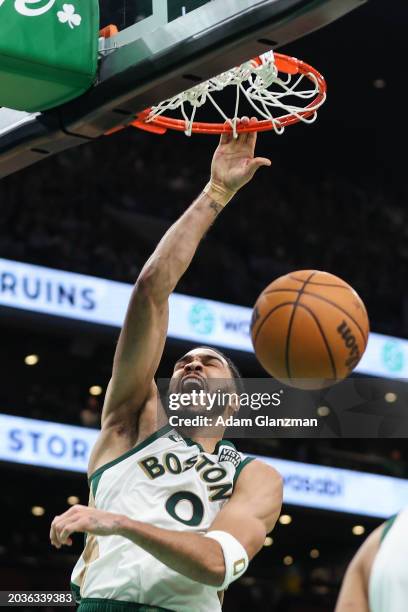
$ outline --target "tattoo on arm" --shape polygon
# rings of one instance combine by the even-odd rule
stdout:
[[[216,216],[220,213],[223,207],[215,202],[213,200],[210,204],[210,208],[214,210]]]

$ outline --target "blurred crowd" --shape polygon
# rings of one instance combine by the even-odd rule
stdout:
[[[405,194],[386,184],[383,179],[346,176],[324,167],[310,171],[306,163],[293,169],[287,146],[282,156],[277,149],[272,169],[262,168],[255,179],[241,191],[206,236],[191,267],[176,289],[180,292],[245,305],[252,305],[263,288],[279,275],[298,269],[316,268],[337,274],[353,285],[367,305],[374,331],[402,336],[408,332],[407,305],[405,286],[401,279],[406,277],[408,254]],[[165,231],[199,193],[208,180],[214,141],[203,137],[187,139],[182,135],[167,135],[161,138],[128,129],[114,137],[68,152],[7,178],[0,183],[2,214],[0,218],[0,257],[8,258],[133,283],[146,260]],[[268,154],[269,141],[264,139],[261,154]]]

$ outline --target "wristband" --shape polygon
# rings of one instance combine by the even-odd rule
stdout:
[[[224,580],[221,586],[217,587],[218,590],[223,590],[227,589],[229,585],[243,575],[246,570],[247,570],[249,562],[246,550],[236,538],[227,532],[214,530],[209,532],[204,536],[214,539],[220,544],[223,551],[225,566],[226,570]]]
[[[212,199],[218,204],[223,207],[233,198],[236,193],[235,191],[229,190],[217,184],[210,180],[210,181],[206,186],[203,191],[207,195]]]

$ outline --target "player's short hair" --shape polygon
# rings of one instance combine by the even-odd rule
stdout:
[[[239,394],[243,393],[245,390],[244,382],[241,374],[238,368],[232,360],[219,350],[213,347],[202,345],[196,348],[208,349],[215,352],[223,358],[227,363],[235,383],[236,393]]]

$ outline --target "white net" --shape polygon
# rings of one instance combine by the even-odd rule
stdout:
[[[152,121],[169,111],[180,109],[185,122],[185,132],[189,137],[192,132],[197,110],[209,101],[224,119],[231,127],[236,138],[240,102],[243,96],[261,118],[270,121],[274,130],[278,134],[282,134],[285,128],[281,121],[289,116],[306,123],[313,123],[317,117],[317,111],[324,102],[326,97],[325,93],[319,97],[320,91],[318,78],[311,72],[304,74],[280,74],[276,65],[273,50],[260,56],[260,61],[250,60],[240,66],[231,69],[158,104],[151,109],[147,122]],[[234,116],[229,118],[214,98],[214,93],[222,91],[229,86],[234,86],[236,90]],[[307,104],[307,116],[305,116],[305,101],[310,101],[318,97],[316,104]]]

